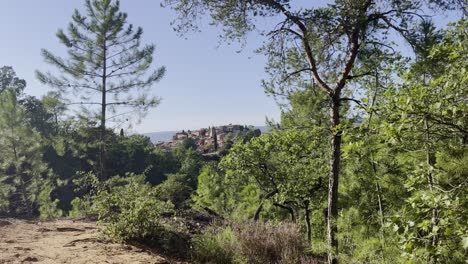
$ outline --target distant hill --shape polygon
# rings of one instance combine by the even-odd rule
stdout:
[[[143,135],[147,136],[152,140],[150,141],[154,143],[159,142],[166,142],[170,141],[175,134],[181,131],[162,131],[160,132],[156,132],[144,133]],[[268,132],[269,128],[265,126],[255,126],[255,128],[260,129],[262,133]]]
[[[159,142],[163,141],[164,142],[170,141],[177,131],[163,131],[159,132],[154,132],[142,134],[149,137],[153,143]]]

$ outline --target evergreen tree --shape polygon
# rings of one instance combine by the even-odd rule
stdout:
[[[34,216],[38,213],[39,205],[38,197],[41,192],[43,186],[48,181],[49,171],[46,164],[42,160],[42,147],[40,134],[34,130],[27,124],[26,117],[26,113],[22,106],[18,103],[16,96],[16,91],[12,89],[6,89],[0,96],[0,147],[2,154],[0,157],[0,215],[25,216],[29,217]]]
[[[81,105],[83,113],[99,121],[100,135],[100,179],[106,179],[105,158],[106,124],[107,120],[116,120],[117,116],[122,117],[122,114],[109,117],[108,112],[116,113],[117,109],[144,114],[149,108],[157,105],[159,101],[156,97],[147,95],[149,88],[163,77],[166,68],[162,67],[150,72],[155,47],[151,45],[141,47],[142,28],[135,28],[127,22],[127,14],[120,11],[120,0],[87,0],[85,3],[86,15],[82,15],[79,11],[75,10],[67,31],[59,30],[57,36],[62,44],[66,46],[68,53],[67,59],[54,55],[49,50],[42,50],[42,54],[48,63],[55,66],[62,72],[62,76],[55,76],[50,73],[37,72],[38,79],[42,82],[56,88],[60,91],[74,96],[79,95],[80,100],[71,103]],[[98,111],[94,112],[89,110],[92,105],[100,107]],[[98,102],[93,100],[99,96]]]
[[[213,135],[214,147],[214,151],[217,151],[218,149],[218,139],[216,129],[215,127],[213,130]]]
[[[8,89],[12,89],[15,91],[16,95],[18,95],[22,94],[24,89],[26,86],[26,81],[17,77],[15,72],[12,67],[8,66],[4,66],[0,68],[0,94]]]

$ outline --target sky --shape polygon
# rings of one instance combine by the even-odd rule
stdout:
[[[243,48],[239,45],[229,45],[219,40],[219,29],[204,25],[201,32],[181,36],[174,32],[170,23],[177,16],[171,9],[160,7],[160,1],[148,0],[122,0],[120,9],[128,14],[128,22],[144,28],[143,43],[156,45],[154,67],[165,66],[167,71],[163,79],[153,87],[152,93],[163,99],[157,108],[151,109],[141,123],[134,126],[133,131],[140,133],[193,129],[223,124],[264,125],[266,117],[279,120],[280,110],[272,98],[266,96],[261,85],[261,80],[267,77],[264,71],[266,58],[253,51],[261,45],[262,39],[254,34],[248,38],[247,45]],[[74,8],[83,9],[83,0],[1,0],[0,5],[0,66],[12,66],[19,77],[27,81],[26,93],[40,97],[51,89],[38,81],[35,77],[35,70],[47,71],[55,69],[50,65],[46,64],[40,54],[40,49],[45,48],[57,54],[64,54],[65,50],[54,34],[61,28],[66,28],[71,19]],[[328,0],[321,0],[313,3],[317,5],[324,5]],[[297,3],[305,3],[311,0],[298,0]]]
[[[167,71],[163,79],[153,87],[152,93],[162,98],[162,103],[150,111],[140,124],[134,126],[133,131],[141,133],[160,131],[190,129],[227,124],[264,125],[266,117],[278,119],[280,111],[273,99],[266,96],[261,85],[261,80],[266,77],[264,72],[265,58],[253,52],[261,43],[260,39],[250,38],[246,47],[221,43],[218,37],[219,31],[213,27],[205,27],[200,33],[181,36],[174,32],[170,24],[176,14],[170,9],[160,7],[160,1],[148,0],[123,0],[120,9],[128,14],[128,22],[136,26],[140,26],[144,29],[143,43],[156,45],[154,60],[154,67],[165,66]],[[50,65],[46,64],[40,54],[40,49],[45,48],[55,53],[63,54],[65,50],[54,34],[61,28],[66,28],[71,19],[74,8],[82,9],[84,0],[20,0],[8,1],[2,0],[0,4],[0,66],[12,66],[19,77],[27,81],[26,93],[40,97],[51,89],[38,81],[35,77],[35,70],[47,71],[55,69]]]

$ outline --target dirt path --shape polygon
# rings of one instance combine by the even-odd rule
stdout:
[[[133,246],[109,243],[105,243],[99,239],[99,230],[96,224],[88,222],[68,220],[60,220],[48,222],[38,222],[7,219],[0,219],[0,264],[7,263],[74,263],[78,264],[93,263],[175,263],[155,254]]]

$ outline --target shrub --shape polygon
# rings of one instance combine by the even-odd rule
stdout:
[[[62,210],[58,209],[57,206],[59,202],[59,200],[58,199],[52,200],[51,195],[50,195],[53,189],[53,185],[51,184],[44,184],[41,191],[38,196],[38,201],[40,218],[43,219],[57,218],[62,216],[63,214]]]
[[[170,174],[167,179],[156,187],[156,194],[158,199],[164,201],[168,201],[172,203],[177,209],[180,209],[186,207],[189,200],[191,194],[193,190],[187,183],[186,178],[185,180],[186,175],[182,174]]]
[[[144,182],[144,175],[129,175],[125,178],[116,176],[98,186],[91,210],[96,211],[100,223],[105,223],[104,233],[114,239],[123,242],[135,241],[149,244],[153,244],[159,233],[164,229],[159,218],[162,213],[170,212],[174,209],[171,203],[162,202],[156,199],[155,188]]]
[[[241,256],[237,253],[238,242],[236,237],[231,228],[228,227],[223,229],[215,229],[207,230],[204,234],[196,236],[192,239],[192,258],[195,263],[215,264],[220,263],[226,264],[243,263],[241,260]]]
[[[164,221],[163,215],[168,216],[174,214],[174,205],[170,202],[165,202],[158,199],[158,189],[145,182],[145,175],[139,175],[129,174],[124,177],[116,176],[104,182],[95,181],[95,177],[91,176],[86,181],[91,183],[90,193],[82,198],[74,200],[72,214],[77,215],[97,215],[99,223],[104,225],[103,233],[109,238],[116,241],[125,243],[142,244],[149,246],[155,247],[163,253],[170,255],[176,255],[180,257],[188,257],[190,247],[188,234],[173,226],[168,221]]]
[[[89,198],[87,197],[83,198],[75,197],[71,202],[72,209],[71,207],[71,209],[68,213],[70,217],[88,217],[93,215],[91,209],[91,202]]]

